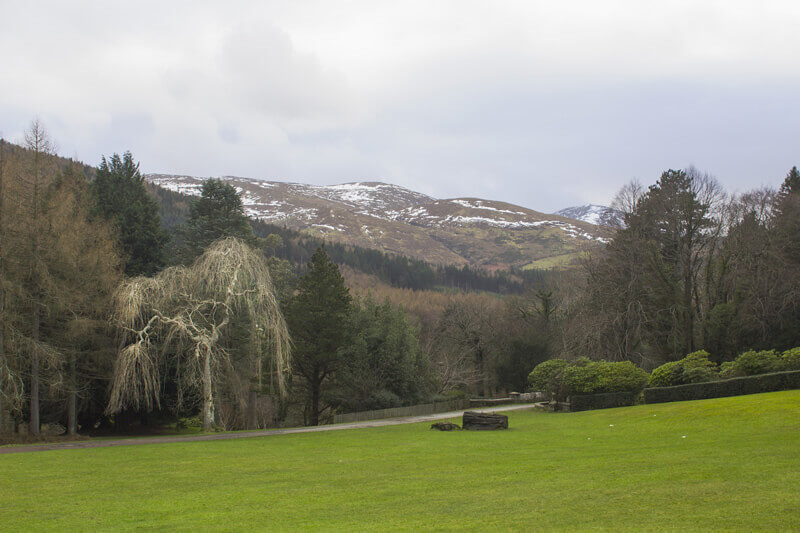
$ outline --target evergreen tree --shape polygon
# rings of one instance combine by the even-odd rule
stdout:
[[[190,205],[190,212],[185,226],[180,232],[183,239],[184,247],[180,255],[184,262],[190,262],[201,254],[213,242],[224,237],[233,237],[255,245],[255,240],[249,219],[245,215],[241,198],[234,187],[218,179],[209,179],[203,182],[201,197],[194,200]]]
[[[354,305],[349,320],[347,342],[340,350],[343,365],[336,377],[336,394],[342,407],[348,411],[379,409],[413,404],[423,399],[428,383],[428,361],[419,347],[417,333],[401,308],[396,308],[387,300],[381,306],[368,297],[361,305]]]
[[[779,197],[783,198],[791,194],[800,193],[800,171],[794,165],[787,175],[779,191]]]
[[[125,274],[129,276],[152,275],[164,266],[164,247],[169,238],[161,226],[156,202],[148,195],[139,167],[128,150],[122,157],[115,153],[109,160],[103,157],[91,188],[94,201],[94,213],[114,223],[119,234],[120,250],[126,256]]]
[[[351,297],[337,265],[331,261],[324,248],[320,247],[312,256],[308,271],[299,281],[297,295],[288,303],[287,318],[290,333],[294,343],[293,362],[294,371],[302,378],[307,394],[307,421],[312,425],[318,425],[323,407],[321,394],[323,386],[338,369],[341,362],[339,351],[346,339],[346,327],[351,305]]]
[[[773,296],[780,304],[772,325],[774,329],[773,338],[774,346],[783,349],[795,346],[800,342],[800,295],[797,290],[800,285],[800,172],[794,166],[786,177],[777,196],[774,215],[771,221],[771,267],[777,274],[779,281],[778,289]]]

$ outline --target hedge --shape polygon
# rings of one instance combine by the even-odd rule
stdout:
[[[644,400],[646,404],[703,399],[752,394],[792,389],[800,389],[800,371],[790,371],[741,377],[718,381],[682,385],[667,387],[660,387],[648,388],[644,390]]]
[[[571,412],[619,407],[634,405],[638,394],[634,392],[616,392],[612,393],[581,395],[575,395],[568,398]]]

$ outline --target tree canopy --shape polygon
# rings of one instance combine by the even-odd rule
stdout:
[[[184,262],[189,262],[200,255],[211,243],[224,237],[234,237],[254,245],[254,237],[250,222],[245,214],[241,198],[234,187],[217,179],[207,179],[203,183],[200,197],[193,200],[190,204],[189,215],[185,225],[180,232],[184,246],[181,255]]]
[[[158,206],[146,191],[143,177],[139,170],[139,163],[135,162],[131,153],[127,150],[122,157],[114,153],[109,160],[103,157],[91,187],[94,203],[94,213],[115,224],[119,236],[120,248],[125,257],[125,274],[129,276],[152,275],[165,265],[164,247],[169,238],[161,226],[158,214]]]
[[[287,307],[287,317],[294,346],[293,368],[302,379],[307,390],[307,411],[308,423],[318,426],[323,408],[321,395],[323,385],[341,365],[341,358],[339,352],[346,338],[346,328],[352,302],[352,299],[337,265],[331,261],[324,248],[320,247],[312,256],[308,268],[308,272],[299,280],[296,294]]]

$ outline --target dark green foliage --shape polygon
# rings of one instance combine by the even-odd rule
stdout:
[[[712,382],[681,385],[670,387],[662,387],[648,388],[644,390],[644,400],[646,404],[690,400],[694,400],[770,392],[783,390],[800,389],[800,370],[741,377]]]
[[[800,370],[800,347],[796,347],[785,351],[781,356],[785,370],[793,371],[794,370]]]
[[[104,218],[112,222],[118,231],[120,248],[125,257],[125,274],[129,276],[144,275],[148,276],[153,274],[165,265],[164,248],[169,239],[168,234],[161,227],[156,203],[148,194],[139,167],[128,150],[122,157],[115,153],[108,161],[104,156],[91,185],[93,201],[93,214]]]
[[[547,339],[534,335],[538,332],[532,328],[525,337],[520,335],[512,336],[509,332],[506,348],[502,352],[495,366],[495,373],[499,387],[511,391],[524,391],[529,385],[527,370],[534,367],[552,355]]]
[[[564,369],[562,376],[563,387],[567,396],[587,394],[610,393],[620,392],[637,393],[641,391],[647,382],[647,373],[629,361],[618,362],[580,360]]]
[[[323,384],[342,366],[339,352],[347,337],[347,326],[351,305],[351,297],[337,265],[331,261],[324,248],[320,247],[312,256],[307,273],[298,282],[297,293],[287,305],[286,317],[294,347],[292,362],[295,374],[301,377],[307,390],[306,406],[307,422],[318,426],[322,409],[321,398]]]
[[[452,265],[434,266],[424,261],[382,251],[337,243],[325,242],[321,239],[309,236],[296,231],[254,220],[252,224],[255,235],[260,238],[275,235],[282,237],[282,243],[274,249],[275,255],[294,263],[305,263],[313,252],[320,246],[324,244],[329,255],[337,264],[346,265],[365,273],[370,274],[395,287],[419,290],[443,288],[456,288],[467,291],[482,291],[506,294],[520,294],[528,287],[542,285],[550,274],[539,270],[487,272],[479,268]]]
[[[684,358],[678,361],[667,363],[653,370],[649,379],[648,386],[671,386],[692,383],[697,383],[711,381],[717,379],[717,369],[716,364],[709,360],[709,354],[702,350],[688,355]]]
[[[569,410],[572,412],[628,406],[634,405],[640,393],[622,392],[608,393],[569,396]]]
[[[794,165],[791,170],[790,170],[781,186],[779,193],[782,197],[785,197],[792,194],[800,193],[800,171]]]
[[[529,376],[529,381],[532,389],[548,391],[554,394],[558,400],[564,400],[567,396],[622,392],[636,394],[642,390],[647,382],[647,373],[629,361],[620,362],[592,361],[586,358],[583,358],[570,362],[558,359],[547,361],[537,366]]]
[[[538,364],[528,376],[528,382],[531,390],[536,391],[549,392],[555,394],[559,388],[561,381],[561,375],[565,369],[569,364],[566,360],[560,359],[552,359]]]
[[[218,179],[209,179],[203,182],[201,197],[194,200],[190,203],[188,217],[185,225],[180,232],[183,242],[181,257],[184,262],[190,262],[200,255],[213,242],[224,237],[235,237],[251,244],[255,244],[255,238],[249,220],[245,214],[240,196],[234,187]]]
[[[784,360],[773,350],[764,350],[760,351],[750,350],[739,355],[734,362],[723,363],[721,376],[726,377],[749,376],[774,372],[778,372],[784,369]]]
[[[368,298],[360,305],[353,305],[349,319],[346,342],[339,352],[341,366],[335,377],[336,389],[333,393],[343,412],[379,409],[419,403],[425,397],[427,381],[427,361],[419,347],[416,332],[401,309],[395,308],[387,301],[380,305]]]

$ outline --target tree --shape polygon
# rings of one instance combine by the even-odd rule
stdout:
[[[722,210],[725,196],[714,178],[691,168],[687,170],[668,170],[643,194],[635,183],[621,191],[619,203],[625,208],[624,227],[617,232],[601,257],[587,261],[587,289],[585,298],[578,308],[583,324],[577,351],[616,360],[628,359],[652,362],[680,358],[703,342],[703,324],[710,310],[716,303],[713,291],[708,290],[720,235],[724,229]]]
[[[203,182],[201,196],[191,202],[189,216],[185,226],[180,233],[183,239],[184,246],[181,255],[185,262],[190,262],[200,255],[213,242],[224,237],[233,237],[255,245],[255,240],[249,219],[245,215],[241,198],[234,187],[218,179],[208,179]]]
[[[303,380],[307,390],[307,421],[312,425],[318,425],[323,408],[321,404],[322,389],[327,380],[339,369],[341,362],[339,351],[346,339],[346,328],[352,300],[338,267],[327,254],[324,247],[320,247],[311,257],[307,274],[299,279],[297,293],[287,306],[287,318],[294,345],[293,367]]]
[[[114,319],[122,335],[123,347],[118,354],[107,413],[116,413],[127,407],[150,409],[160,405],[162,368],[168,366],[163,359],[170,348],[180,358],[178,367],[183,374],[177,377],[178,382],[200,391],[203,430],[210,430],[215,420],[215,391],[226,370],[230,371],[233,366],[229,353],[225,348],[225,338],[239,318],[244,319],[249,339],[248,355],[255,370],[259,372],[266,357],[274,359],[281,394],[285,391],[286,376],[289,370],[289,340],[288,331],[273,291],[268,267],[262,254],[236,238],[229,237],[215,242],[189,267],[178,266],[167,268],[153,278],[139,277],[123,282],[116,294]]]
[[[480,393],[485,397],[490,397],[495,384],[495,366],[498,355],[505,347],[501,346],[502,338],[499,334],[501,318],[500,309],[495,309],[487,299],[476,296],[458,302],[454,302],[447,306],[439,320],[436,334],[439,344],[450,345],[457,348],[464,354],[468,354],[474,369],[480,377]],[[440,361],[434,361],[435,365]]]
[[[66,396],[66,427],[69,434],[77,434],[79,396],[84,396],[90,380],[109,377],[112,335],[106,330],[111,296],[121,277],[120,258],[115,246],[115,236],[112,229],[99,219],[90,217],[89,185],[80,168],[70,164],[46,191],[43,213],[44,222],[41,235],[42,249],[42,262],[46,269],[42,277],[43,301],[48,313],[42,323],[42,339],[59,354],[58,366],[52,369],[57,377],[55,391],[58,397]]]
[[[38,436],[42,415],[61,422],[66,413],[68,432],[77,432],[77,403],[81,368],[89,366],[98,378],[100,364],[85,361],[102,341],[107,314],[104,309],[112,287],[116,285],[118,259],[111,234],[101,220],[89,220],[88,184],[81,167],[60,160],[51,153],[51,145],[41,124],[35,121],[26,136],[26,149],[3,147],[0,225],[0,282],[2,286],[2,347],[0,351],[0,392],[7,406],[19,419],[26,415],[20,400],[25,396],[29,401],[27,412],[31,435]]]
[[[147,193],[138,163],[134,161],[131,153],[127,150],[121,158],[118,154],[113,154],[109,160],[103,157],[91,187],[94,204],[94,214],[113,222],[119,235],[120,248],[126,259],[124,271],[127,276],[152,275],[165,265],[164,247],[169,239],[168,234],[162,229],[158,214],[158,205]]]
[[[428,362],[419,346],[417,333],[408,320],[403,310],[392,306],[388,300],[379,305],[368,297],[362,301],[352,306],[347,329],[347,342],[339,349],[339,355],[342,360],[341,366],[335,377],[337,403],[347,411],[378,409],[412,404],[421,400],[427,391]]]

